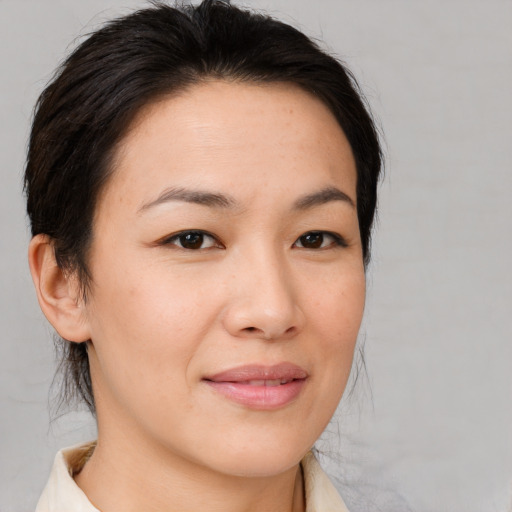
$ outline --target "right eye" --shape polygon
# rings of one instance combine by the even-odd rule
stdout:
[[[221,246],[220,242],[213,236],[203,231],[193,230],[189,231],[182,231],[162,240],[162,245],[174,245],[180,248],[188,250],[202,250]]]

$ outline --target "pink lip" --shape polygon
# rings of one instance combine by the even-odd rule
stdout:
[[[248,365],[235,368],[204,378],[203,381],[215,390],[229,399],[250,408],[261,410],[271,410],[283,407],[293,401],[300,393],[308,377],[308,373],[298,366],[290,363],[282,363],[274,366],[254,365]]]

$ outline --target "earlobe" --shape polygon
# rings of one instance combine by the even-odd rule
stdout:
[[[54,248],[48,235],[40,234],[33,237],[29,245],[29,265],[38,300],[43,313],[61,337],[69,341],[82,342],[91,338],[83,307],[83,301],[80,295],[79,283],[76,276],[67,274],[57,265]]]

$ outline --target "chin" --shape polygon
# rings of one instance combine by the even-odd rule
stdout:
[[[216,470],[222,473],[240,477],[269,477],[281,474],[296,466],[310,449],[312,444],[291,445],[287,439],[288,442],[281,441],[280,443],[268,443],[262,446],[261,443],[255,442],[243,446],[237,449],[232,444],[222,453],[221,457],[217,451],[215,462]]]

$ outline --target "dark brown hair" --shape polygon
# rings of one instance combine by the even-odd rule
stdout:
[[[157,1],[150,7],[112,21],[91,35],[66,59],[40,97],[36,106],[29,146],[25,177],[27,208],[33,235],[44,233],[52,240],[57,262],[64,271],[78,273],[85,299],[91,278],[87,265],[87,253],[93,234],[92,220],[98,195],[112,171],[112,160],[117,145],[140,109],[149,103],[209,78],[246,82],[286,82],[298,85],[324,102],[336,117],[351,146],[357,169],[357,207],[364,262],[369,260],[370,237],[376,206],[376,189],[382,162],[380,146],[375,126],[354,78],[339,61],[325,52],[297,29],[267,16],[240,9],[219,0],[206,0],[197,6],[171,7]],[[87,343],[63,343],[64,396],[81,398],[95,412],[87,353]]]

